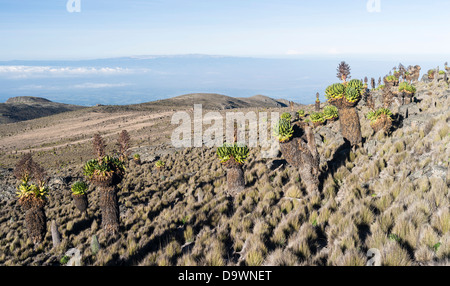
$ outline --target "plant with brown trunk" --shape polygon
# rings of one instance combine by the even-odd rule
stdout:
[[[28,234],[34,244],[38,244],[44,239],[46,231],[46,217],[44,207],[46,203],[49,190],[46,184],[47,178],[44,170],[40,165],[33,161],[31,154],[25,154],[16,166],[14,173],[17,179],[21,182],[18,188],[19,191],[17,192],[19,204],[25,212],[25,220]]]
[[[88,202],[87,192],[88,186],[85,182],[81,181],[77,181],[72,185],[71,189],[72,193],[73,201],[78,210],[83,214],[87,214]]]
[[[317,127],[326,124],[326,119],[323,112],[311,112],[310,117],[311,122],[313,122],[314,127]]]
[[[370,125],[376,134],[379,130],[383,130],[387,134],[392,126],[392,114],[390,110],[385,108],[381,108],[375,111],[370,111],[366,116],[370,121]]]
[[[316,112],[320,112],[320,104],[319,93],[316,93],[315,109]]]
[[[349,141],[352,146],[362,143],[361,129],[359,117],[355,107],[359,102],[364,91],[363,88],[363,83],[359,80],[355,79],[348,82],[338,83],[328,86],[325,93],[328,103],[337,107],[339,111],[340,125],[341,133],[345,140]]]
[[[244,173],[243,165],[249,154],[249,150],[247,146],[236,143],[232,144],[225,144],[217,149],[217,155],[221,161],[222,165],[227,169],[227,178],[228,190],[229,194],[234,196],[241,192],[245,188],[245,184]]]
[[[281,119],[275,126],[274,135],[279,142],[281,151],[286,161],[295,168],[298,168],[300,175],[305,184],[309,194],[317,194],[319,191],[319,179],[320,171],[319,169],[320,159],[315,142],[313,130],[308,124],[302,122],[298,122],[293,125],[288,121]]]
[[[336,106],[329,105],[325,107],[323,112],[324,118],[328,121],[333,122],[331,121],[336,121],[339,117],[339,112]]]
[[[414,96],[416,92],[416,88],[411,84],[408,84],[407,82],[404,82],[400,83],[398,90],[401,95],[402,95],[404,104],[408,104],[411,103]]]
[[[117,185],[122,181],[125,173],[125,166],[123,161],[116,157],[105,155],[103,139],[99,135],[94,137],[94,148],[97,152],[97,159],[89,160],[83,167],[84,174],[90,182],[92,182],[98,189],[100,193],[100,206],[102,213],[102,228],[109,234],[116,234],[119,230],[119,207],[117,193],[118,189]]]
[[[371,88],[373,89],[377,88],[376,87],[375,79],[373,78],[371,78]]]
[[[384,78],[384,87],[382,96],[383,102],[383,107],[386,108],[390,108],[391,104],[394,102],[394,97],[398,97],[400,95],[394,87],[400,86],[399,85],[399,78],[395,75],[389,75],[385,77]]]

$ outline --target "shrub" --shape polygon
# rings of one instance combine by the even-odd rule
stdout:
[[[49,189],[45,186],[38,186],[34,184],[29,184],[29,182],[27,181],[22,181],[22,182],[19,186],[17,194],[20,202],[21,201],[23,202],[32,199],[40,200],[44,200],[48,195]]]
[[[338,108],[334,106],[330,105],[324,108],[323,114],[325,119],[335,119],[339,117],[338,110]]]
[[[274,137],[276,137],[279,142],[284,142],[289,141],[292,136],[293,136],[294,131],[290,121],[284,119],[280,119],[275,126],[273,133]]]
[[[18,188],[17,194],[19,199],[19,203],[23,205],[31,203],[32,204],[36,203],[40,204],[44,202],[44,201],[48,195],[49,190],[46,186],[46,176],[45,172],[41,166],[33,161],[31,154],[25,154],[22,158],[17,164],[14,173],[17,179],[21,182]],[[33,180],[34,184],[30,182]]]
[[[289,120],[290,121],[292,117],[290,113],[288,112],[284,112],[283,114],[282,112],[281,119]]]
[[[398,79],[397,77],[393,75],[388,75],[390,76],[386,76],[385,79],[386,82],[393,82],[398,80]]]
[[[400,82],[399,89],[397,89],[401,92],[406,92],[413,93],[413,95],[416,91],[416,89],[413,85],[406,83],[408,82],[402,82],[401,84]]]
[[[297,113],[299,117],[300,118],[305,116],[305,111],[303,110],[299,110]]]
[[[244,174],[243,165],[249,154],[249,148],[245,145],[241,145],[237,143],[227,144],[217,149],[217,155],[227,170],[227,185],[228,193],[234,196],[241,192],[245,187],[245,181]]]
[[[317,122],[318,123],[320,122],[321,123],[325,122],[326,118],[325,119],[324,113],[320,112],[312,112],[310,115],[310,120],[315,123]]]
[[[363,83],[359,80],[358,79],[354,79],[350,81],[349,81],[347,85],[347,88],[354,88],[358,91],[361,92],[361,91],[364,87]]]
[[[87,194],[88,185],[84,182],[82,181],[78,181],[73,184],[71,190],[72,190],[72,194],[76,208],[82,213],[86,213],[87,214],[88,203]]]
[[[123,162],[118,158],[107,155],[102,158],[98,159],[91,159],[84,165],[83,170],[84,175],[90,180],[97,180],[102,181],[106,180],[114,175],[122,176],[125,171],[125,167]]]
[[[81,181],[77,181],[79,182],[76,182],[72,185],[71,190],[74,195],[85,195],[87,191],[88,187],[88,186],[85,182]]]
[[[224,146],[218,148],[217,151],[217,155],[221,161],[221,163],[226,163],[229,159],[233,158],[237,163],[241,164],[245,163],[244,162],[247,158],[249,154],[249,150],[247,146],[243,145],[244,146],[240,146],[237,142],[233,144],[224,144]]]
[[[343,84],[339,83],[335,83],[327,87],[325,91],[325,97],[328,99],[335,99],[342,98],[345,93],[345,87]]]
[[[363,83],[360,80],[354,79],[347,83],[341,84],[343,83],[336,83],[331,85],[326,88],[325,92],[325,96],[327,100],[334,99],[339,99],[345,97],[349,102],[353,103],[360,99],[364,91],[363,87],[364,87]]]
[[[362,142],[361,128],[358,114],[355,107],[365,91],[363,88],[363,83],[359,80],[353,80],[346,82],[347,76],[343,76],[343,83],[332,84],[326,88],[325,93],[328,103],[335,106],[339,109],[340,125],[341,133],[345,140],[349,142],[352,147]],[[338,71],[342,64],[338,67]]]
[[[18,163],[14,171],[14,174],[21,182],[18,188],[18,201],[25,212],[25,224],[27,228],[29,236],[35,245],[44,239],[46,231],[46,218],[44,208],[49,191],[48,187],[46,185],[46,175],[44,170],[40,165],[33,161],[31,154],[25,154]],[[30,182],[34,179],[34,183]]]
[[[161,160],[159,160],[155,162],[155,166],[157,169],[161,169],[165,167],[165,162]]]
[[[89,160],[83,167],[83,172],[87,179],[96,185],[100,192],[100,199],[99,203],[102,214],[102,225],[104,230],[109,234],[116,234],[119,230],[119,222],[120,218],[119,211],[119,204],[117,194],[117,186],[122,180],[126,170],[124,161],[117,157],[113,156],[105,155],[104,149],[105,147],[102,137],[100,135],[96,134],[93,141],[93,146],[98,158]]]
[[[390,110],[386,108],[379,108],[378,110],[374,111],[370,111],[366,116],[370,121],[370,125],[375,132],[377,132],[384,129],[384,133],[388,133],[390,129],[392,126],[392,120],[393,122],[392,114]]]
[[[389,109],[385,108],[379,108],[379,109],[375,111],[370,111],[366,116],[369,121],[374,122],[376,121],[383,115],[392,120],[392,113]]]

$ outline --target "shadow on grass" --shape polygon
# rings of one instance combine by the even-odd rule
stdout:
[[[92,224],[94,221],[95,220],[99,219],[99,217],[95,216],[91,216],[89,217],[85,215],[83,215],[80,221],[75,222],[71,230],[68,232],[67,236],[73,235],[77,236],[78,235],[85,230],[90,228]]]
[[[325,170],[320,173],[319,178],[319,190],[323,191],[323,185],[325,181],[328,176],[334,176],[334,175],[339,168],[344,165],[352,149],[350,142],[344,138],[344,143],[340,146],[339,147],[334,154],[332,159],[328,161]]]

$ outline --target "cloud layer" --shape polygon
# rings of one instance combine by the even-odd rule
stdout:
[[[144,69],[137,70],[133,69],[117,67],[102,67],[98,68],[94,67],[63,67],[41,66],[8,65],[0,66],[0,77],[17,79],[26,78],[60,77],[86,76],[87,75],[118,75],[129,74],[137,72],[146,72],[146,70]]]
[[[115,88],[129,86],[133,84],[127,83],[97,83],[87,82],[85,83],[78,84],[72,85],[63,85],[57,86],[51,85],[35,85],[35,84],[20,86],[22,87],[17,87],[16,90],[25,91],[39,90],[42,91],[52,91],[72,89],[96,89]]]

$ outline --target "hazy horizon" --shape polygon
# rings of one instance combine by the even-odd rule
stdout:
[[[347,59],[343,58],[300,58],[294,59],[280,58],[237,57],[198,55],[179,55],[175,56],[141,56],[71,61],[64,60],[40,61],[0,61],[0,102],[5,102],[8,98],[18,96],[38,96],[57,102],[90,106],[97,104],[120,105],[142,103],[192,93],[216,93],[234,97],[249,97],[259,94],[278,99],[282,98],[309,105],[315,101],[315,93],[319,92],[321,100],[324,101],[324,90],[329,84],[339,81],[336,77],[336,67],[342,59],[351,65],[351,78],[362,79],[366,76],[378,80],[400,63],[394,60]],[[445,61],[410,61],[401,63],[406,66],[418,64],[422,66],[422,74],[431,68],[442,67]]]
[[[62,0],[32,1],[0,0],[0,103],[10,97],[23,95],[40,96],[56,101],[86,105],[140,103],[195,92],[212,92],[237,97],[245,97],[261,94],[275,98],[284,98],[303,103],[312,103],[318,91],[322,97],[325,87],[336,80],[335,71],[337,64],[344,60],[350,64],[354,78],[383,76],[400,63],[406,65],[422,65],[422,71],[440,66],[450,58],[450,38],[445,37],[445,28],[448,24],[446,11],[450,11],[450,1],[400,0],[396,1],[378,0],[309,1],[289,0],[130,0],[126,1],[112,0]],[[204,55],[195,59],[192,55]]]

